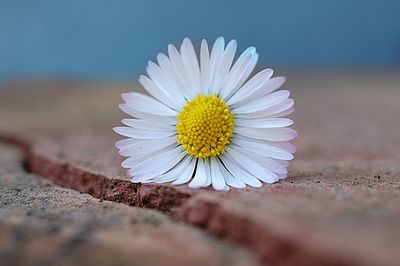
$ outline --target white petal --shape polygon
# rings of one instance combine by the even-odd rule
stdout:
[[[279,76],[271,79],[265,84],[264,88],[265,89],[260,91],[260,95],[265,95],[270,93],[278,89],[285,83],[286,79],[287,78],[283,76]],[[255,96],[259,97],[258,96],[257,91]]]
[[[154,121],[150,120],[132,119],[123,119],[121,122],[126,125],[130,127],[147,130],[176,130],[176,125],[172,124],[168,121]]]
[[[227,185],[225,185],[224,189],[221,190],[224,191],[229,191],[230,189],[231,188]]]
[[[207,181],[205,185],[203,186],[206,187],[207,187],[211,185],[212,181],[211,170],[211,166],[210,159],[208,158],[206,159],[204,159],[204,165],[206,172],[207,177]]]
[[[129,127],[114,127],[113,130],[117,133],[123,136],[142,139],[157,139],[166,138],[174,135],[177,133],[174,131],[161,131],[163,130],[152,131],[137,129]]]
[[[187,169],[190,169],[190,164],[192,160],[192,156],[186,155],[183,159],[183,160],[179,162],[176,166],[167,172],[160,176],[153,178],[152,182],[158,183],[162,183],[171,182],[177,179],[182,176]]]
[[[234,58],[237,46],[237,44],[236,40],[231,40],[228,44],[223,54],[218,67],[217,68],[216,73],[214,79],[214,86],[216,89],[216,93],[218,94],[224,84],[226,80]]]
[[[176,142],[176,137],[174,136],[172,137],[171,137],[159,139],[143,140],[124,147],[120,149],[119,153],[123,156],[139,156],[151,153],[162,149],[171,145],[177,145]]]
[[[263,139],[271,141],[288,141],[293,139],[297,137],[297,132],[294,130],[290,128],[253,128],[239,127],[235,127],[234,129],[235,133],[246,137],[259,139]]]
[[[147,175],[147,178],[152,178],[160,175],[166,172],[175,166],[179,162],[181,161],[186,154],[186,152],[183,152],[181,147],[176,147],[176,148],[163,152],[161,152],[154,156],[132,167],[129,172],[132,176],[137,175]]]
[[[260,128],[270,128],[285,127],[289,126],[293,124],[293,120],[286,118],[273,118],[255,119],[251,119],[237,118],[235,121],[235,126],[243,127]]]
[[[148,179],[147,176],[143,175],[136,175],[138,176],[134,176],[129,180],[133,183],[150,183],[152,182],[151,179]]]
[[[175,110],[180,110],[181,106],[175,101],[172,98],[172,96],[161,88],[160,88],[150,79],[147,76],[141,75],[139,79],[139,82],[148,93],[155,98],[161,102]]]
[[[228,185],[235,188],[242,189],[246,187],[246,184],[236,178],[228,171],[220,160],[217,160],[218,166],[222,174],[227,185]]]
[[[217,159],[215,157],[211,157],[210,160],[211,173],[212,185],[215,190],[223,190],[225,187],[225,181],[223,176],[222,175],[217,163]]]
[[[283,102],[290,96],[290,92],[287,90],[282,90],[266,95],[256,100],[249,102],[244,105],[232,109],[234,113],[238,114],[258,112],[266,109]]]
[[[273,172],[277,175],[286,175],[288,172],[286,166],[285,166],[281,163],[279,163],[275,160],[270,158],[261,156],[250,152],[251,153],[248,153],[250,158],[250,154],[253,155],[254,159],[261,165],[265,168]],[[255,158],[254,156],[255,154]]]
[[[208,90],[211,83],[210,78],[210,72],[209,74],[210,68],[209,64],[210,58],[209,51],[207,42],[203,39],[201,43],[200,59],[201,73],[201,78],[202,90],[203,94],[208,94]]]
[[[289,166],[289,162],[285,160],[275,159],[274,160],[274,161],[280,164],[286,168]]]
[[[247,153],[241,152],[236,149],[233,145],[228,146],[230,147],[226,147],[226,152],[232,156],[236,161],[238,163],[244,168],[251,174],[255,177],[267,183],[273,183],[277,181],[278,179],[277,175],[262,166],[256,161],[249,157]]]
[[[266,84],[269,80],[273,74],[273,70],[271,69],[264,69],[255,75],[248,81],[234,94],[232,96],[227,102],[229,104],[233,106],[231,107],[236,107],[239,102],[243,99],[247,97]]]
[[[158,115],[167,116],[176,116],[178,113],[174,110],[167,106],[161,103],[153,98],[146,95],[134,92],[129,92],[131,93],[126,93],[122,94],[123,101],[124,100],[127,104],[127,105],[140,111]]]
[[[146,112],[141,111],[126,104],[120,104],[119,107],[122,111],[132,116],[140,119],[149,120],[164,121],[167,123],[176,124],[177,120],[177,116],[165,116],[157,115]]]
[[[239,135],[235,135],[233,140],[235,143],[237,139],[242,139],[258,143],[262,145],[267,145],[276,147],[283,150],[291,153],[295,153],[296,152],[296,148],[294,145],[287,141],[269,141],[262,139],[249,138]]]
[[[258,118],[275,117],[285,111],[290,109],[294,106],[294,102],[293,99],[289,98],[280,103],[274,104],[276,105],[268,106],[266,109],[250,113],[238,113],[234,116],[238,118],[243,118],[254,119]]]
[[[289,115],[293,113],[295,109],[296,108],[292,107],[291,108],[284,110],[280,112],[277,112],[270,116],[278,118],[279,117],[283,117]]]
[[[196,158],[192,156],[190,156],[190,163],[186,168],[185,170],[176,180],[172,182],[172,184],[177,185],[183,184],[186,183],[192,178],[193,174],[196,164]]]
[[[128,158],[124,160],[121,164],[121,167],[126,168],[131,168],[134,164],[135,166],[135,161],[138,159],[134,157],[128,157]]]
[[[216,77],[217,72],[224,50],[225,42],[223,37],[218,37],[220,38],[217,38],[212,48],[210,58],[210,70],[209,75],[210,73],[210,79],[211,83],[209,85],[209,93],[216,93],[219,89],[215,87],[214,81]]]
[[[240,89],[249,77],[253,71],[257,63],[259,57],[258,53],[254,53],[251,58],[249,62],[246,66],[243,72],[240,76],[240,78],[237,84],[230,94],[229,94],[225,97],[230,98],[233,94],[233,93]]]
[[[188,185],[188,186],[192,188],[196,188],[205,187],[207,184],[207,175],[205,167],[204,159],[200,158],[198,158],[197,161],[197,167],[195,173],[195,174],[192,180]]]
[[[253,187],[257,187],[257,188],[262,186],[262,184],[257,178],[253,176],[242,168],[242,166],[237,163],[236,160],[233,159],[230,154],[224,153],[224,155],[220,156],[220,158],[222,162],[229,172],[237,179],[242,182],[248,185]]]
[[[148,68],[147,66],[146,70],[149,76],[157,86],[168,94],[172,100],[180,106],[184,105],[186,101],[180,89],[181,88],[178,88],[176,84],[170,75],[164,70],[158,66],[158,65],[151,61],[149,61]]]
[[[220,93],[221,97],[224,99],[228,99],[230,95],[231,95],[239,89],[241,85],[240,82],[242,78],[246,73],[246,69],[251,67],[251,66],[258,56],[256,56],[256,49],[253,47],[249,47],[240,55],[238,59],[234,64],[230,71],[225,83]]]
[[[135,143],[141,141],[141,139],[131,138],[125,138],[127,139],[123,139],[116,142],[115,147],[119,149],[120,149],[127,146]]]
[[[278,180],[276,176],[276,174],[287,174],[287,170],[285,166],[282,164],[278,162],[273,159],[263,156],[257,154],[252,151],[249,151],[239,147],[239,146],[232,144],[234,145],[230,145],[230,148],[247,157],[253,161],[257,162],[266,171],[270,174],[273,174],[273,176],[276,182]]]
[[[189,97],[192,98],[196,95],[196,91],[194,90],[193,90],[191,81],[189,77],[190,76],[188,72],[181,56],[175,46],[171,45],[168,46],[168,51],[169,57],[175,70],[175,72],[183,85],[186,92]]]
[[[147,160],[152,158],[157,155],[161,153],[167,152],[172,150],[177,146],[175,145],[170,145],[168,146],[149,153],[144,152],[140,154],[135,155],[128,158],[121,163],[121,166],[124,168],[131,168]],[[128,173],[129,175],[129,170]]]
[[[287,174],[278,174],[278,178],[281,180],[286,178],[287,176]]]
[[[267,156],[272,158],[284,160],[289,160],[293,159],[294,156],[288,151],[284,149],[271,145],[264,143],[257,142],[257,140],[248,138],[242,137],[238,135],[234,138],[233,142],[238,145],[250,151],[252,151],[258,154],[263,156]]]
[[[235,99],[230,99],[229,104],[236,106],[234,107],[238,106],[243,105],[251,101],[258,99],[263,96],[268,94],[278,89],[283,85],[286,80],[286,78],[281,76],[279,76],[271,79],[270,79],[266,82],[262,86],[254,87],[250,90],[243,90],[240,95],[235,95]]]
[[[186,100],[189,98],[186,90],[185,87],[179,78],[173,66],[171,61],[165,54],[161,53],[159,53],[157,57],[157,60],[161,68],[169,75],[171,79],[175,84],[176,88],[178,88],[181,93]]]
[[[186,67],[189,77],[189,79],[191,83],[191,88],[195,90],[197,89],[196,94],[201,92],[200,70],[199,65],[196,54],[191,41],[189,38],[185,38],[181,46],[181,53],[182,59]]]

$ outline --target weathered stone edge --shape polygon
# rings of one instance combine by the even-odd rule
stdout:
[[[55,184],[63,187],[73,189],[83,193],[87,193],[98,199],[122,203],[132,206],[149,208],[157,210],[170,215],[174,220],[190,224],[202,229],[219,239],[228,241],[246,248],[259,256],[265,265],[341,265],[346,266],[363,264],[357,260],[336,256],[339,255],[306,248],[298,241],[277,235],[273,230],[267,230],[265,225],[260,225],[250,219],[226,210],[217,202],[210,200],[198,193],[188,193],[174,186],[151,184],[134,184],[126,180],[108,177],[83,170],[70,164],[58,161],[53,158],[48,158],[35,152],[30,142],[12,134],[5,134],[0,132],[0,139],[18,146],[24,151],[26,160],[26,170],[50,180]]]

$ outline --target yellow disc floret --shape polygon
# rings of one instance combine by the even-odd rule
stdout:
[[[229,144],[229,141],[233,133],[234,121],[233,114],[223,100],[216,95],[198,95],[195,99],[188,101],[178,116],[178,121],[176,126],[177,132],[177,139],[178,143],[182,144],[183,149],[188,153],[196,157],[205,158],[219,155],[224,152],[225,145]]]

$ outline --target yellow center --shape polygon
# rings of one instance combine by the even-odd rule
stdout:
[[[177,132],[177,140],[183,147],[186,152],[196,157],[205,158],[219,155],[224,152],[225,145],[229,144],[229,141],[233,133],[234,121],[233,114],[223,100],[215,95],[198,95],[195,99],[188,101],[181,112],[178,116],[178,121],[176,126]]]

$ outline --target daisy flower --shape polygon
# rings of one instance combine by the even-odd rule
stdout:
[[[219,37],[212,46],[211,53],[206,41],[202,40],[198,59],[191,41],[185,37],[179,49],[172,45],[168,45],[168,56],[162,53],[158,54],[156,63],[150,61],[146,69],[148,76],[140,75],[139,82],[150,96],[134,92],[121,94],[124,103],[119,106],[121,110],[134,118],[121,120],[125,127],[117,127],[113,130],[126,138],[115,143],[120,155],[129,157],[120,165],[127,169],[133,183],[164,183],[171,182],[176,185],[187,183],[190,188],[212,187],[217,190],[226,190],[230,188],[261,187],[263,182],[273,183],[287,176],[288,161],[292,159],[295,148],[289,141],[298,136],[295,130],[288,128],[294,121],[283,117],[293,112],[294,102],[288,90],[278,90],[285,81],[284,77],[272,77],[273,69],[264,69],[249,79],[257,63],[258,55],[254,47],[249,47],[234,61],[237,43],[234,39],[225,46],[224,38]]]

